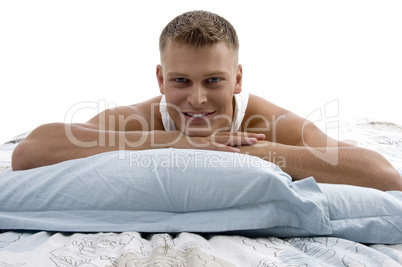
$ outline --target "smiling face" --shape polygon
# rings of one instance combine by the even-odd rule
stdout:
[[[196,47],[171,41],[165,48],[162,54],[161,59],[162,65],[157,65],[157,76],[160,92],[165,95],[169,114],[174,122],[177,129],[190,136],[207,136],[217,131],[229,131],[233,115],[233,95],[241,92],[242,73],[242,69],[241,65],[236,66],[236,53],[222,42],[208,46]]]

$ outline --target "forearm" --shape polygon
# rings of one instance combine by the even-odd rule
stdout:
[[[158,142],[161,138],[155,137],[158,133],[154,132],[145,132],[103,131],[86,127],[82,124],[70,124],[55,123],[40,126],[36,129],[22,142],[16,148],[13,153],[12,160],[13,170],[19,170],[54,164],[63,161],[73,159],[86,157],[104,152],[119,150],[141,150],[145,149],[166,147],[165,145],[169,140],[173,141],[177,138],[178,134],[174,132],[168,133],[164,132],[164,143]]]
[[[317,182],[339,184],[347,184],[375,188],[382,190],[402,190],[402,180],[400,176],[387,160],[377,153],[373,151],[355,147],[331,147],[319,150],[312,148],[297,147],[298,153],[293,153],[285,152],[287,155],[288,165],[283,169],[297,180],[302,179],[309,176],[313,176]],[[312,154],[318,151],[322,154]]]
[[[256,140],[265,137],[257,134],[231,133],[218,133],[217,135],[208,137],[190,137],[179,131],[124,131],[100,130],[85,124],[72,124],[54,123],[41,126],[37,128],[21,143],[15,148],[12,158],[12,164],[13,170],[23,170],[57,163],[68,160],[86,157],[104,152],[122,150],[139,150],[165,148],[171,147],[176,148],[190,148],[216,150],[232,152],[237,152],[238,150],[232,146],[255,144]]]
[[[311,176],[315,178],[317,182],[339,184],[347,184],[375,188],[383,190],[402,190],[402,179],[400,175],[386,159],[376,152],[356,147],[339,147],[317,148],[309,148],[297,146],[290,146],[278,144],[266,143],[266,145],[254,150],[245,147],[241,149],[243,153],[254,151],[253,154],[276,164],[286,172],[291,175],[294,180],[302,179]]]

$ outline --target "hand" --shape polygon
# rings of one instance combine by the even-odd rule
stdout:
[[[274,147],[279,146],[281,145],[279,144],[268,141],[262,140],[258,140],[252,145],[239,147],[240,153],[259,157],[265,160],[266,160],[266,157],[270,150],[274,149]]]
[[[233,152],[240,152],[240,149],[235,147],[246,146],[250,146],[265,138],[265,134],[260,134],[241,132],[232,133],[228,132],[219,132],[214,134],[210,136],[202,137],[191,137],[182,133],[183,132],[175,131],[174,134],[171,132],[170,142],[168,143],[168,147],[179,148],[214,150],[220,151]]]

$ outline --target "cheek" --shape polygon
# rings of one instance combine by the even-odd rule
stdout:
[[[232,108],[233,100],[233,94],[223,93],[216,96],[215,97],[216,101],[217,101],[216,103],[223,108],[229,110]]]
[[[186,98],[184,90],[174,90],[167,88],[165,91],[165,96],[168,103],[176,103],[176,104],[182,101]]]

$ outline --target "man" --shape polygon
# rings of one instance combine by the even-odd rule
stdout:
[[[115,150],[134,150],[153,149],[166,147],[206,149],[250,154],[265,159],[270,155],[269,160],[276,163],[296,180],[312,176],[319,182],[349,184],[377,188],[383,190],[402,190],[402,179],[398,172],[380,155],[376,152],[352,146],[329,138],[314,125],[298,116],[259,97],[245,92],[242,87],[242,66],[237,63],[239,44],[235,30],[230,23],[218,15],[202,11],[186,12],[177,17],[166,26],[160,37],[160,48],[161,64],[157,66],[156,73],[160,91],[162,95],[138,104],[106,110],[85,123],[77,124],[52,123],[38,127],[14,150],[12,163],[14,170],[27,169],[56,163],[66,160],[85,157],[99,153]]]

